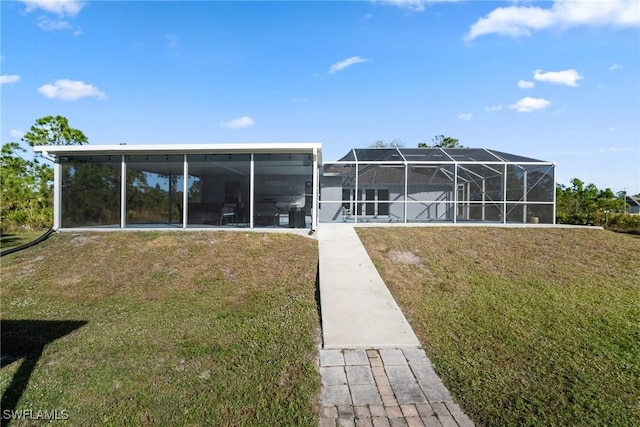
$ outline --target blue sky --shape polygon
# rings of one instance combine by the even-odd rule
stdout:
[[[558,183],[568,184],[573,177],[618,191],[640,193],[640,3],[636,0],[566,1],[306,1],[254,2],[42,1],[1,1],[1,142],[18,141],[39,116],[62,115],[87,135],[91,144],[270,142],[323,142],[324,160],[338,160],[350,147],[367,147],[379,140],[400,140],[409,148],[441,134],[458,138],[464,146],[490,148],[556,162]]]

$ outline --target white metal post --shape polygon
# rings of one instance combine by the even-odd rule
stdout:
[[[127,178],[126,161],[124,153],[121,157],[121,201],[120,205],[121,209],[120,216],[120,228],[124,229],[126,226],[126,218],[127,206],[126,199],[127,191],[126,193],[127,182]]]
[[[482,221],[485,221],[486,207],[486,179],[482,178],[482,212],[481,217]]]
[[[355,173],[356,177],[355,184],[354,197],[355,201],[354,210],[354,223],[357,224],[358,220],[358,198],[359,176],[359,164],[360,163],[356,162],[355,169]]]
[[[409,167],[407,163],[404,164],[405,168],[405,174],[404,181],[405,179],[404,192],[404,223],[406,224],[408,220],[408,167]]]
[[[60,162],[59,157],[56,156],[54,166],[54,196],[53,215],[54,213],[53,222],[53,230],[61,229],[62,221],[61,215],[62,211],[62,166]]]
[[[318,210],[319,208],[318,204],[319,184],[319,174],[317,156],[317,148],[314,147],[312,157],[313,155],[313,167],[312,190],[312,230],[316,230],[318,226],[318,218],[319,214]]]
[[[470,192],[471,188],[470,183],[469,181],[466,185],[465,206],[465,219],[468,220],[470,219],[470,209],[471,205],[470,200]]]
[[[173,209],[172,211],[173,203],[172,193],[173,191],[173,174],[169,174],[168,177],[168,201],[169,199],[168,208],[168,223],[170,227],[172,223],[172,215]]]
[[[453,223],[456,224],[457,222],[457,218],[458,196],[458,165],[456,162],[454,165],[454,172],[453,199],[454,203],[453,216]]]
[[[556,187],[557,187],[555,171],[555,164],[552,165],[553,177],[553,207],[552,218],[552,222],[555,226],[556,222]]]
[[[507,165],[505,162],[503,171],[503,192],[502,196],[503,200],[503,224],[507,224],[507,169]]]
[[[524,204],[523,207],[523,223],[527,223],[527,208],[528,210],[527,201],[527,184],[528,186],[527,177],[527,170],[524,170],[523,175],[523,200]]]
[[[254,182],[255,178],[254,173],[254,153],[251,153],[250,158],[250,193],[249,197],[250,197],[249,227],[252,229],[254,226]]]
[[[187,228],[188,220],[187,222],[188,210],[188,165],[187,154],[184,154],[183,176],[183,198],[182,215],[183,221],[182,226],[185,230]]]

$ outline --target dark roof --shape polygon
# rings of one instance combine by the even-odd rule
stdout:
[[[626,198],[626,202],[631,206],[633,206],[640,207],[640,198],[638,198],[631,196],[627,196]]]
[[[494,150],[479,148],[368,148],[364,149],[352,149],[338,161],[345,162],[355,161],[366,162],[440,162],[446,163],[451,162],[512,162],[516,163],[537,162],[544,162],[537,159],[506,153]]]
[[[360,185],[404,185],[405,177],[404,165],[400,164],[396,165],[384,165],[371,164],[360,167],[358,180]],[[453,179],[451,171],[449,175],[446,174],[447,167],[438,165],[411,166],[407,172],[407,176],[409,184],[451,185]],[[324,164],[324,175],[340,175],[346,178],[345,185],[353,185],[352,179],[355,178],[355,166],[351,165]]]

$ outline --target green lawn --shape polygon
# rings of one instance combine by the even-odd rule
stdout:
[[[280,234],[212,232],[201,233],[173,232],[115,232],[90,234],[57,233],[40,245],[2,258],[2,343],[3,365],[0,375],[4,409],[67,410],[69,425],[312,425],[317,423],[315,401],[321,386],[315,365],[319,335],[319,322],[315,298],[317,243],[304,237]]]
[[[439,374],[470,417],[480,426],[537,425],[625,426],[640,425],[640,237],[595,230],[465,228],[361,229],[358,233],[394,296],[408,318]]]

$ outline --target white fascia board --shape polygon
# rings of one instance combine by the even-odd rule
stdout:
[[[165,154],[174,153],[181,154],[248,153],[267,153],[271,152],[294,153],[311,153],[315,147],[320,153],[322,143],[224,143],[220,144],[171,144],[131,145],[92,145],[70,146],[34,146],[34,152],[47,152],[51,154],[146,154],[152,153]]]

